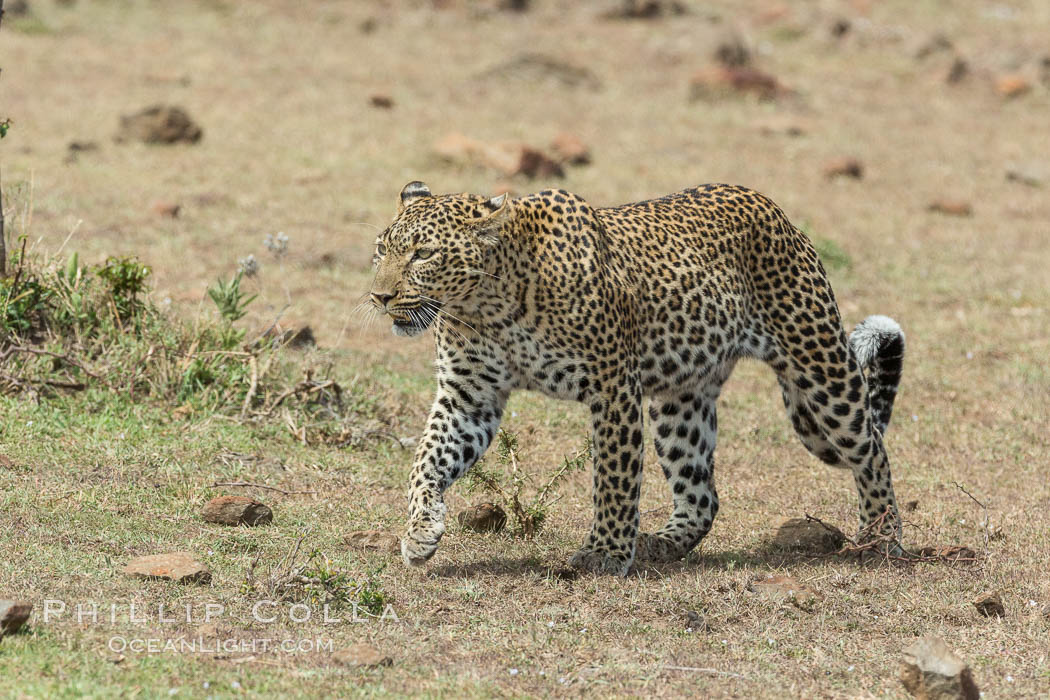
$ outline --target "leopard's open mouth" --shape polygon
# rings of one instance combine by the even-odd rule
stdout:
[[[441,308],[441,304],[434,302],[425,302],[414,307],[397,309],[391,312],[393,320],[393,329],[396,334],[410,336],[418,335],[429,328],[436,319]]]

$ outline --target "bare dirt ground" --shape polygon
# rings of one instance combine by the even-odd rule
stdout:
[[[331,665],[326,654],[116,654],[106,647],[113,630],[66,617],[0,643],[3,690],[16,695],[284,695],[542,695],[766,697],[901,697],[900,650],[920,635],[939,635],[968,662],[985,697],[1047,697],[1049,685],[1050,440],[1050,246],[1049,5],[1041,2],[685,2],[687,13],[618,21],[600,16],[614,4],[535,1],[524,14],[494,9],[492,2],[54,2],[30,0],[30,17],[5,19],[0,40],[0,115],[15,122],[0,148],[7,224],[39,253],[76,250],[87,260],[134,253],[153,266],[157,299],[185,315],[202,314],[205,287],[251,253],[263,263],[249,325],[263,326],[288,304],[284,318],[308,324],[341,370],[384,386],[400,436],[420,432],[430,394],[430,338],[405,343],[382,324],[363,325],[350,312],[369,285],[372,241],[392,217],[399,188],[417,178],[439,191],[526,192],[559,185],[603,206],[660,195],[706,181],[746,184],[774,198],[797,223],[850,258],[830,272],[845,320],[851,325],[870,313],[890,314],[904,326],[909,345],[904,379],[888,441],[899,502],[912,502],[905,545],[964,544],[979,553],[976,566],[861,564],[851,558],[780,554],[767,544],[781,521],[809,513],[852,532],[856,523],[853,479],[812,459],[791,435],[772,374],[756,364],[740,368],[724,392],[718,460],[722,511],[704,547],[679,564],[644,569],[628,579],[556,576],[590,523],[589,478],[574,476],[538,537],[528,541],[451,529],[428,567],[408,570],[392,555],[348,552],[341,535],[358,528],[400,529],[410,453],[388,446],[351,451],[296,445],[284,434],[216,433],[222,421],[180,421],[161,410],[128,408],[135,432],[107,433],[99,405],[63,417],[5,402],[0,446],[14,466],[0,467],[0,596],[201,605],[220,600],[243,616],[251,605],[239,586],[253,557],[286,553],[302,532],[341,567],[359,573],[374,569],[401,622],[295,625],[285,616],[260,632],[334,638],[337,648],[365,640],[393,657],[393,666],[361,671]],[[451,131],[488,141],[518,140],[543,148],[561,131],[572,131],[592,149],[592,163],[540,181],[444,161],[432,145]],[[525,467],[543,476],[584,441],[586,416],[575,406],[524,393],[514,398],[504,426],[519,435]],[[273,528],[218,532],[195,517],[211,482],[223,475],[320,492],[306,497],[256,492],[276,508]],[[728,94],[690,101],[690,80],[732,35],[742,36],[760,68],[785,86],[777,100]],[[182,105],[205,131],[195,145],[114,144],[119,115],[161,102]],[[130,555],[160,550],[196,550],[215,572],[209,587],[146,586],[118,573]],[[762,599],[747,584],[770,573],[791,575],[825,596],[810,608]],[[592,74],[575,86],[542,72],[496,68],[527,54],[541,54]],[[646,530],[661,525],[669,495],[651,453],[642,503]],[[252,461],[227,474],[215,456],[229,450],[264,452],[284,461],[279,471]],[[1001,590],[1007,617],[983,618],[970,602],[985,590]],[[823,165],[842,156],[860,159],[863,178],[826,178]],[[290,238],[289,254],[279,266],[261,242],[280,230]],[[1012,75],[1030,83],[1028,92],[1006,98],[998,81]],[[967,217],[929,210],[942,198],[970,204]],[[453,513],[477,499],[456,486],[448,497]],[[194,629],[150,622],[146,629],[164,638]],[[945,80],[957,57],[969,72],[955,84]],[[175,219],[154,212],[155,201],[181,205]],[[236,637],[260,633],[258,626],[227,622]],[[702,614],[707,628],[691,629],[686,611]],[[374,93],[393,98],[390,110],[371,105]],[[71,141],[98,145],[70,157]]]

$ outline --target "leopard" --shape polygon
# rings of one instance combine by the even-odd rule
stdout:
[[[869,315],[847,336],[825,267],[812,241],[771,199],[745,186],[705,184],[651,200],[600,209],[562,188],[525,195],[433,194],[426,184],[413,180],[401,190],[394,219],[375,239],[373,281],[366,301],[390,321],[395,336],[414,337],[433,330],[437,387],[422,436],[417,442],[409,478],[407,524],[401,539],[401,555],[407,565],[422,565],[433,557],[446,528],[445,492],[483,456],[498,431],[511,392],[524,389],[583,404],[589,412],[593,516],[586,538],[567,564],[583,571],[624,576],[644,564],[683,560],[709,532],[720,507],[714,469],[719,394],[739,360],[758,360],[773,369],[793,430],[804,447],[826,465],[851,470],[858,495],[860,531],[900,552],[901,525],[884,440],[901,377],[905,340],[899,323],[884,315]],[[653,533],[639,532],[646,414],[656,454],[672,498],[667,523]]]

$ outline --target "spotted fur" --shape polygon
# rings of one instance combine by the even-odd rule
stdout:
[[[444,491],[483,455],[497,431],[510,391],[527,388],[588,405],[592,419],[594,519],[589,534],[570,564],[623,576],[635,560],[667,561],[682,558],[709,532],[719,507],[714,475],[718,396],[738,360],[754,357],[775,371],[793,427],[807,449],[826,463],[852,469],[858,493],[861,525],[881,521],[883,530],[899,538],[899,521],[883,439],[900,375],[904,334],[886,317],[869,317],[847,341],[830,284],[813,245],[770,199],[740,186],[707,185],[648,201],[599,210],[564,190],[548,190],[513,200],[465,194],[435,196],[420,182],[405,187],[396,219],[377,239],[372,302],[392,317],[396,334],[410,336],[434,328],[438,391],[415,456],[410,482],[408,527],[402,540],[402,554],[409,564],[422,564],[434,554],[445,527]],[[639,497],[642,477],[644,396],[657,454],[674,500],[669,522],[653,534],[639,533]]]

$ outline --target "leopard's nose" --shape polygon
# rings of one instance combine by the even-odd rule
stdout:
[[[374,292],[370,294],[372,299],[380,308],[385,309],[389,303],[394,298],[395,294],[375,293]]]

